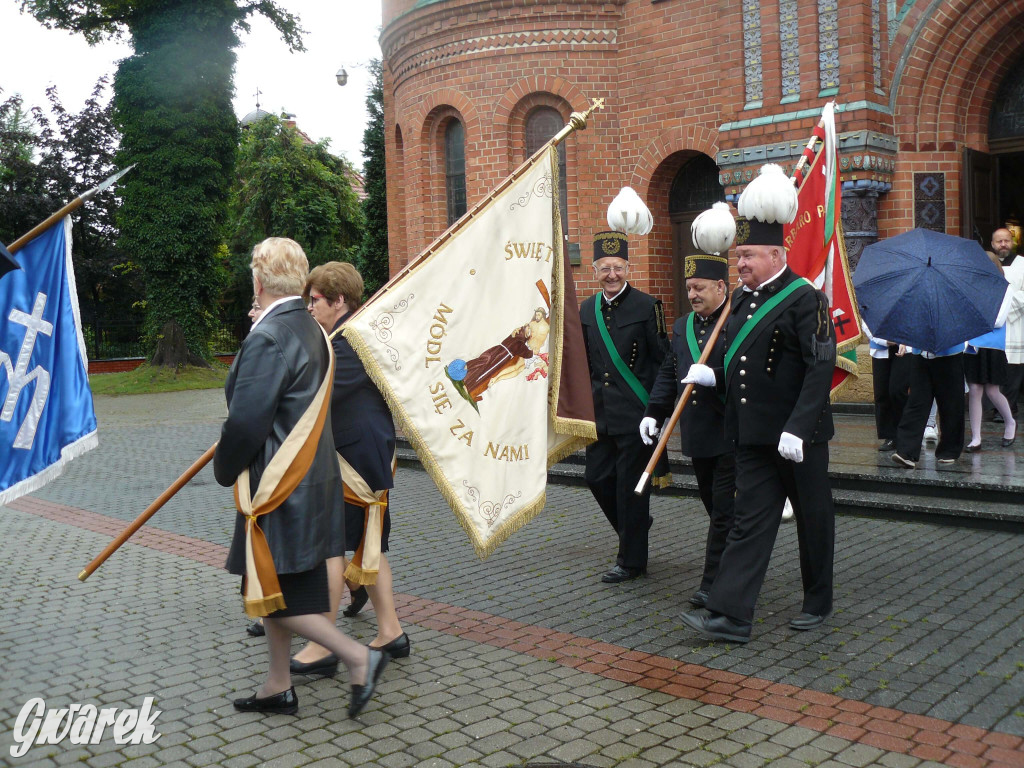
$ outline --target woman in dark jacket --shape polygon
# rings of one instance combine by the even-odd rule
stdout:
[[[358,475],[374,496],[393,488],[393,461],[395,453],[395,426],[385,400],[366,372],[357,355],[341,332],[343,324],[360,305],[364,285],[359,272],[348,262],[330,262],[314,268],[307,278],[303,295],[312,316],[330,336],[335,353],[335,377],[332,395],[332,427],[335,448],[346,465],[345,471]],[[377,616],[378,632],[370,647],[382,650],[392,658],[408,657],[410,653],[409,638],[402,629],[395,607],[390,566],[386,555],[391,524],[389,509],[385,505],[382,512],[379,568],[373,584],[352,589],[352,604],[345,615],[354,615],[369,597]],[[333,675],[339,659],[311,644],[299,652],[292,661],[292,673]],[[364,536],[365,507],[346,500],[343,550],[357,551]],[[328,615],[333,620],[341,601],[344,567],[343,558],[328,560],[332,601]]]
[[[348,668],[353,690],[348,712],[354,718],[368,701],[388,657],[349,638],[323,616],[328,604],[326,561],[333,514],[340,514],[340,475],[330,428],[329,407],[331,349],[321,329],[311,320],[300,297],[309,265],[299,244],[284,238],[269,238],[255,247],[251,263],[255,298],[264,310],[243,343],[224,385],[229,410],[213,460],[216,480],[223,486],[235,486],[238,507],[258,514],[256,528],[239,513],[227,561],[228,571],[244,576],[243,588],[249,613],[263,616],[270,660],[267,679],[254,696],[233,702],[238,710],[294,714],[298,705],[289,670],[290,640],[294,633],[328,647]]]

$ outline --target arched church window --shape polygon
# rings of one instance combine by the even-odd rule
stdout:
[[[551,107],[542,106],[535,109],[528,114],[526,121],[526,133],[525,140],[527,157],[531,156],[561,130],[565,123],[559,111]],[[565,143],[561,142],[557,147],[559,179],[559,206],[563,240],[567,242],[568,238],[566,152]]]
[[[465,134],[463,124],[457,119],[451,119],[445,129],[444,135],[446,196],[447,206],[447,219],[449,226],[466,213],[467,207],[465,164]]]

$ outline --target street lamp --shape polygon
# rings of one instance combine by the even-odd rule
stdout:
[[[337,71],[336,76],[336,80],[339,86],[345,86],[348,80],[348,74],[344,68],[344,66]]]

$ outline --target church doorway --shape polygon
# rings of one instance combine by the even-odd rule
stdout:
[[[976,240],[988,250],[993,230],[1010,225],[1015,237],[1019,253],[1021,249],[1020,226],[1024,219],[1024,185],[1020,184],[1024,176],[1024,55],[1010,69],[995,97],[989,123],[989,153],[984,153],[965,148],[963,171],[964,175],[961,236]]]
[[[695,251],[691,238],[691,226],[695,218],[715,202],[724,201],[724,191],[719,181],[719,168],[713,159],[703,153],[697,153],[685,162],[674,177],[669,194],[669,211],[672,230],[672,272],[676,317],[682,317],[691,311],[686,291],[684,273],[684,262],[686,257]]]

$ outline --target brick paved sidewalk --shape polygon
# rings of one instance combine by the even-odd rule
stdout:
[[[232,711],[229,698],[253,691],[265,666],[262,642],[245,638],[235,579],[219,568],[232,523],[230,494],[213,483],[208,470],[84,585],[74,578],[82,566],[212,441],[224,408],[217,392],[99,401],[102,448],[77,461],[62,480],[0,512],[5,595],[0,620],[3,737],[0,764],[175,765],[517,765],[558,760],[592,766],[711,765],[1024,765],[1024,605],[1019,536],[845,518],[838,523],[837,614],[821,632],[791,633],[785,624],[800,605],[794,528],[784,527],[759,606],[754,640],[744,648],[710,645],[692,636],[676,619],[699,575],[706,522],[693,501],[656,499],[651,577],[625,585],[599,584],[614,549],[611,533],[585,490],[553,487],[547,511],[481,564],[429,480],[420,471],[399,471],[392,556],[403,619],[413,641],[414,656],[388,667],[381,691],[359,723],[345,720],[346,681],[299,681],[300,717],[262,717]],[[161,738],[153,745],[40,745],[18,761],[9,757],[14,721],[23,703],[38,694],[53,708],[76,702],[138,707],[145,696],[155,696]],[[340,624],[365,642],[374,636],[373,613]]]

